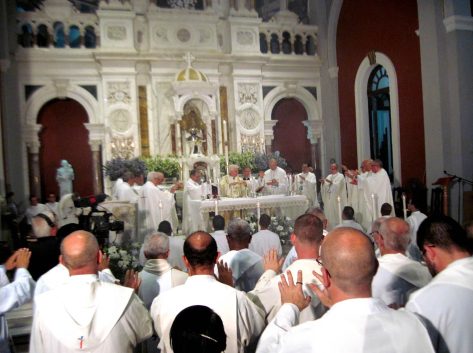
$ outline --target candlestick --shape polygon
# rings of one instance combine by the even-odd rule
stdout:
[[[227,176],[229,172],[228,167],[229,169],[229,157],[228,146],[229,145],[225,144],[225,156],[226,172]]]
[[[407,213],[406,200],[406,196],[403,192],[402,196],[402,200],[403,210],[404,220],[408,219],[407,218]]]
[[[223,120],[223,144],[226,145],[227,139],[227,125],[226,120]]]
[[[373,219],[371,220],[375,221],[377,217],[376,216],[377,212],[375,202],[375,196],[372,192],[371,196],[372,202],[372,215]]]
[[[260,231],[260,227],[259,222],[261,214],[260,206],[260,202],[259,201],[256,203],[257,211],[257,219],[258,227],[258,231]]]
[[[214,210],[216,217],[218,214],[218,199],[214,199]]]
[[[160,221],[163,221],[163,205],[160,199],[158,206],[160,211]]]
[[[340,196],[337,196],[338,211],[339,215],[339,224],[343,223],[342,222],[342,213],[341,204],[341,200]]]

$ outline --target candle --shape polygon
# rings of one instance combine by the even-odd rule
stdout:
[[[226,120],[223,120],[223,141],[224,145],[226,145],[227,139],[227,125]]]
[[[182,156],[181,139],[181,137],[180,124],[178,123],[177,122],[175,131],[176,135],[176,148],[177,156]]]
[[[160,199],[159,203],[158,208],[159,206],[160,214],[160,221],[163,221],[163,205]]]
[[[377,212],[375,202],[375,196],[372,192],[371,196],[372,202],[372,215],[373,219],[372,219],[373,221],[376,220],[377,217],[376,216]]]
[[[342,213],[341,204],[341,200],[340,196],[337,196],[338,211],[339,215],[339,224],[343,223],[342,222]]]
[[[260,206],[260,202],[259,201],[256,203],[257,211],[257,219],[258,227],[258,231],[260,231],[260,227],[259,222],[261,214]]]
[[[225,147],[225,157],[226,171],[227,176],[229,172],[228,168],[229,166],[229,158],[228,145],[226,142]]]
[[[403,210],[404,220],[408,219],[407,218],[407,213],[406,200],[406,196],[403,192],[402,196],[402,200]]]
[[[202,182],[201,187],[201,199],[204,200],[206,196],[206,183]]]
[[[252,196],[254,196],[256,192],[255,185],[255,179],[252,175],[250,178],[250,183]]]
[[[220,194],[220,180],[218,176],[216,179],[217,195],[218,198]]]
[[[214,210],[216,217],[218,214],[218,199],[214,199]]]

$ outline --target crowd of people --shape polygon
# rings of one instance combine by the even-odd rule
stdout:
[[[328,232],[326,214],[319,208],[311,208],[296,219],[291,237],[292,249],[286,258],[282,257],[279,239],[267,229],[268,215],[260,216],[261,231],[253,235],[246,220],[234,218],[225,227],[225,219],[217,215],[213,220],[214,234],[200,230],[187,235],[180,248],[171,248],[171,224],[165,221],[158,225],[160,231],[150,231],[143,244],[144,267],[138,274],[129,270],[121,286],[108,267],[108,259],[102,253],[95,236],[87,231],[70,229],[60,240],[58,263],[35,281],[31,275],[38,264],[31,263],[31,250],[20,248],[0,268],[0,292],[1,352],[9,352],[8,333],[4,313],[29,301],[35,302],[29,352],[134,352],[346,352],[469,352],[473,344],[471,311],[473,307],[473,240],[471,234],[448,216],[427,217],[420,224],[415,241],[422,260],[410,257],[411,225],[402,219],[390,216],[376,219],[371,237],[347,223]],[[182,252],[183,266],[171,264],[170,257]],[[36,221],[46,221],[43,214],[32,218],[34,230]],[[15,271],[11,284],[6,271]]]

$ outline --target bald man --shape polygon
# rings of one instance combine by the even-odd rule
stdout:
[[[403,352],[430,353],[434,352],[429,336],[425,328],[416,316],[405,311],[398,311],[391,309],[380,300],[371,297],[371,281],[377,269],[377,263],[371,242],[364,234],[352,228],[337,228],[328,235],[322,244],[321,253],[322,275],[316,275],[324,286],[322,290],[315,286],[311,287],[325,305],[332,307],[322,318],[296,326],[300,311],[308,305],[309,300],[302,292],[302,273],[298,273],[295,284],[292,275],[288,275],[288,280],[282,275],[280,289],[283,304],[274,321],[270,323],[260,339],[257,352],[279,352],[362,353],[383,352],[388,353]]]
[[[62,241],[60,261],[68,270],[70,276],[68,282],[62,286],[44,293],[35,298],[36,309],[34,315],[30,344],[30,353],[56,353],[83,350],[90,352],[113,353],[117,352],[131,353],[136,344],[152,336],[152,328],[151,319],[147,310],[131,288],[122,287],[114,284],[99,281],[97,277],[98,267],[101,260],[101,255],[96,238],[92,234],[85,231],[75,231],[68,236]]]
[[[374,233],[374,239],[380,251],[381,255],[378,259],[379,263],[379,267],[372,283],[372,289],[373,297],[382,299],[389,306],[395,308],[404,307],[408,299],[410,294],[429,283],[432,277],[427,267],[419,262],[409,259],[406,255],[410,239],[410,228],[408,222],[396,217],[392,217],[385,220],[380,226],[378,232]]]
[[[226,353],[254,351],[254,347],[264,327],[263,313],[247,298],[245,293],[217,281],[214,275],[214,268],[218,255],[215,239],[209,234],[200,230],[191,234],[184,243],[184,260],[188,270],[189,277],[185,284],[173,288],[155,298],[151,306],[151,315],[153,319],[156,331],[161,339],[159,347],[162,353],[172,352],[169,336],[172,323],[179,312],[192,305],[204,305],[215,311],[222,319],[227,337]]]

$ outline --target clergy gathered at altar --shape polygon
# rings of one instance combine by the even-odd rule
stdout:
[[[15,308],[34,300],[29,347],[31,353],[54,352],[227,352],[231,353],[258,352],[380,352],[408,352],[467,353],[473,346],[473,257],[473,238],[452,218],[445,216],[425,216],[416,207],[417,199],[409,200],[410,217],[403,219],[391,215],[393,202],[389,178],[380,161],[365,160],[359,172],[331,163],[329,176],[321,178],[319,194],[316,179],[308,164],[303,164],[299,174],[287,173],[271,158],[267,170],[253,177],[251,169],[229,164],[228,174],[211,182],[205,169],[192,169],[186,182],[165,185],[164,173],[157,171],[148,172],[145,183],[141,177],[126,171],[115,187],[115,203],[135,205],[143,244],[140,257],[143,266],[140,272],[129,270],[123,278],[116,278],[109,267],[110,258],[103,254],[96,236],[74,224],[61,232],[58,264],[34,281],[29,272],[36,273],[29,249],[18,249],[0,268],[0,352],[10,352],[6,315]],[[287,203],[303,200],[305,210],[296,214],[287,244],[282,243],[278,227],[268,229],[279,216],[289,221]],[[41,211],[31,217],[34,235],[40,242],[44,232],[55,235],[55,213]],[[176,193],[182,193],[182,216],[176,212]],[[258,230],[253,230],[243,216],[256,217]],[[242,205],[239,212],[227,212],[224,206],[228,204]],[[207,216],[195,222],[195,213]],[[16,272],[10,282],[6,271]],[[180,318],[184,313],[191,316],[183,322]],[[204,311],[214,318],[207,322]],[[211,222],[214,232],[209,234]]]

